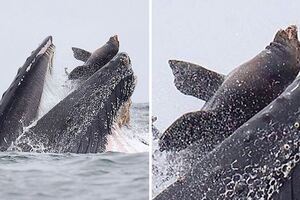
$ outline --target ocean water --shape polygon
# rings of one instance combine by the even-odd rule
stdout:
[[[110,152],[94,154],[57,154],[37,153],[15,152],[4,152],[0,153],[0,199],[9,200],[39,200],[70,199],[74,200],[79,199],[84,199],[91,200],[95,199],[108,200],[116,200],[120,199],[125,200],[145,200],[149,198],[149,171],[148,134],[148,104],[134,104],[131,109],[132,117],[130,127],[119,130],[119,134],[124,133],[127,140],[133,139],[131,144],[136,145],[135,153],[114,152]]]

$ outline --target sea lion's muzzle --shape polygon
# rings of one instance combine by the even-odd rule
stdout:
[[[288,39],[293,40],[294,39],[298,39],[297,32],[297,27],[294,25],[289,26],[288,28],[286,28],[285,32],[287,33],[288,37]]]

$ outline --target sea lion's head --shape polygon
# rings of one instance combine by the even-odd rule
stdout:
[[[292,25],[283,30],[279,30],[276,34],[273,43],[276,43],[280,45],[289,55],[290,56],[296,58],[297,62],[297,67],[300,67],[300,43],[298,39],[297,28],[297,26],[296,25]]]
[[[118,35],[113,35],[115,36],[110,37],[109,41],[106,43],[109,43],[117,47],[118,48],[119,48],[119,44]]]

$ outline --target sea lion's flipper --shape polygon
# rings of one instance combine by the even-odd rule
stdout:
[[[221,74],[208,70],[201,66],[192,63],[181,61],[173,60],[169,60],[169,64],[175,77],[174,82],[177,89],[184,94],[193,96],[200,99],[207,101],[212,97],[224,80],[225,76]]]
[[[72,47],[73,54],[74,58],[81,61],[86,62],[91,55],[91,53],[87,51],[76,47]]]
[[[160,138],[159,142],[159,146],[161,151],[167,150],[173,150],[178,151],[184,149],[193,143],[201,140],[201,144],[207,145],[207,148],[210,148],[209,144],[215,144],[218,139],[223,137],[219,131],[221,126],[222,126],[220,122],[221,118],[217,117],[217,116],[214,112],[200,111],[192,112],[185,114],[178,119],[164,132]]]

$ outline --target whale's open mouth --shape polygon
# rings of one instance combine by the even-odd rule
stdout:
[[[22,132],[23,128],[31,124],[37,116],[38,110],[40,103],[47,74],[51,72],[53,65],[53,59],[55,47],[52,42],[52,37],[48,36],[37,48],[36,50],[32,51],[30,56],[26,60],[23,66],[19,69],[17,74],[12,83],[4,93],[0,102],[0,138],[1,150],[6,150],[9,146]]]

